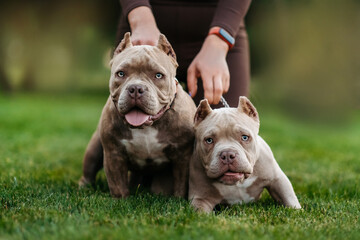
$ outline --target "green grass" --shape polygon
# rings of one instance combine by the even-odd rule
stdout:
[[[278,205],[265,193],[259,202],[246,205],[238,205],[227,208],[223,207],[213,214],[205,215],[194,212],[186,200],[156,196],[143,191],[136,192],[127,200],[115,200],[110,197],[103,171],[98,177],[96,189],[77,190],[77,182],[81,174],[83,152],[99,118],[106,96],[71,95],[53,96],[26,94],[0,98],[0,239],[356,239],[360,238],[359,210],[360,154],[360,114],[354,114],[353,121],[345,125],[324,126],[304,124],[290,119],[282,115],[263,111],[258,105],[261,121],[261,134],[271,147],[280,165],[292,182],[303,210],[287,209]]]

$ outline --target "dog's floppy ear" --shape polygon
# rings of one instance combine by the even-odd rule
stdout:
[[[203,121],[206,117],[206,116],[212,112],[212,110],[209,104],[208,103],[207,99],[204,99],[203,101],[202,99],[198,107],[194,118],[194,123],[196,127],[201,121]]]
[[[166,35],[160,34],[157,46],[160,50],[164,51],[168,56],[172,57],[176,64],[177,64],[176,54],[175,53],[172,47],[165,36]]]
[[[239,100],[238,109],[240,112],[244,113],[254,120],[255,121],[259,123],[259,117],[256,109],[247,97],[243,96],[240,96]]]
[[[129,47],[132,47],[133,46],[131,42],[130,36],[130,32],[126,32],[124,35],[124,37],[115,50],[113,56],[115,56],[121,52],[125,49]]]

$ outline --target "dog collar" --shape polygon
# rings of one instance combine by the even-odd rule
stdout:
[[[170,105],[168,109],[170,109],[173,105],[175,101],[175,99],[177,95],[177,93],[175,93],[174,98]]]
[[[177,87],[179,83],[178,79],[175,77],[174,79],[176,83],[176,89],[173,100],[172,101],[168,108],[167,107],[166,111],[172,107],[174,103],[175,99],[177,95]]]

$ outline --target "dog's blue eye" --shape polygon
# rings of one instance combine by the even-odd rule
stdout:
[[[206,138],[205,140],[207,144],[212,144],[214,140],[211,138]]]
[[[243,136],[241,137],[243,141],[248,141],[249,140],[249,136],[245,135],[241,135]]]
[[[158,79],[159,79],[163,78],[163,74],[159,73],[158,73],[154,76]]]
[[[117,76],[121,78],[125,76],[125,73],[123,71],[119,71],[118,73],[117,71]]]

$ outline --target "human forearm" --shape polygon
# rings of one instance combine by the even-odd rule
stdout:
[[[156,27],[156,24],[155,19],[150,8],[146,6],[142,6],[135,8],[129,12],[128,16],[128,20],[130,25],[131,30],[139,28],[146,26]]]
[[[132,34],[132,44],[137,45],[156,45],[160,34],[160,32],[155,21],[153,14],[150,8],[146,6],[140,6],[130,11],[128,15],[128,19],[130,26]]]
[[[149,0],[120,0],[120,3],[123,15],[126,17],[128,16],[129,12],[136,8],[141,6],[145,6],[149,8],[151,8],[151,6],[149,2]]]
[[[251,0],[219,0],[215,14],[212,22],[210,26],[212,27],[217,26],[223,28],[231,34],[234,37],[240,26],[242,20],[245,16],[250,6]]]

